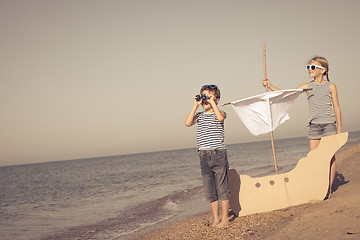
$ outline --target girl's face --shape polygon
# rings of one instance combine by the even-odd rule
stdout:
[[[309,74],[309,77],[312,78],[322,77],[326,71],[325,69],[317,68],[314,69],[316,70],[312,70],[310,69],[308,70]],[[321,63],[317,61],[312,60],[309,64],[310,65],[316,65],[321,66]]]

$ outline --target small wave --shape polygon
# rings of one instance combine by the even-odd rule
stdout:
[[[165,203],[164,208],[167,210],[173,211],[177,211],[181,210],[179,205],[174,202],[170,199]]]
[[[62,233],[45,238],[43,239],[61,239],[81,237],[87,239],[120,239],[126,238],[130,235],[144,229],[151,228],[155,226],[171,219],[184,211],[181,206],[182,203],[189,200],[197,194],[202,193],[202,187],[195,187],[197,188],[189,189],[171,194],[158,199],[139,204],[120,212],[118,216],[98,222],[94,224],[85,226],[73,227],[72,230],[66,231]]]
[[[171,214],[158,219],[154,221],[141,223],[136,226],[136,228],[123,230],[117,231],[117,233],[112,232],[110,231],[108,236],[116,237],[120,237],[132,234],[137,232],[143,229],[154,226],[155,225],[163,222],[175,216],[175,212],[174,214]],[[104,239],[100,237],[104,236],[104,234],[103,234],[101,236],[99,235],[95,238],[92,239]]]

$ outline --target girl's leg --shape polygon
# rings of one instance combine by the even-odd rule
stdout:
[[[213,222],[212,226],[215,227],[219,224],[220,220],[219,219],[219,201],[218,200],[211,203],[211,207],[213,215]]]
[[[333,183],[336,173],[336,163],[335,154],[332,158],[330,167],[330,182],[327,198],[330,198],[332,191],[332,187]]]
[[[309,142],[309,149],[310,151],[315,150],[318,146],[320,142],[320,139],[310,139]]]
[[[335,156],[333,156],[330,165],[330,177],[329,182],[330,180],[329,186],[328,193],[326,197],[326,198],[330,198],[332,186],[334,178],[335,178],[336,170]],[[320,142],[321,141],[317,139],[315,140],[309,140],[309,147],[310,151],[311,151],[317,148]]]

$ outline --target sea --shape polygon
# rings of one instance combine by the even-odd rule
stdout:
[[[121,240],[131,238],[134,234],[198,215],[209,212],[210,206],[205,199],[202,188],[198,154],[195,148],[187,149],[83,159],[0,167],[0,240],[93,239],[97,240],[114,239]],[[236,169],[238,173],[256,177],[276,174],[275,170],[271,144],[270,140],[266,141],[232,144],[227,145],[230,168]],[[279,173],[287,172],[293,169],[299,160],[308,154],[308,140],[304,137],[295,138],[275,140],[275,149]],[[360,131],[349,133],[349,140],[342,149],[360,143]]]

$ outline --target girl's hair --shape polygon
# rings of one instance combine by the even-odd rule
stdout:
[[[329,70],[329,66],[328,61],[326,58],[318,56],[316,56],[312,58],[308,63],[310,64],[311,61],[315,61],[319,62],[321,66],[325,68],[326,70],[325,74],[328,81],[330,81],[329,78],[328,74]]]
[[[201,93],[205,90],[207,90],[212,93],[213,93],[216,99],[220,99],[221,94],[219,88],[215,85],[203,85],[201,89],[200,88],[200,93]]]

